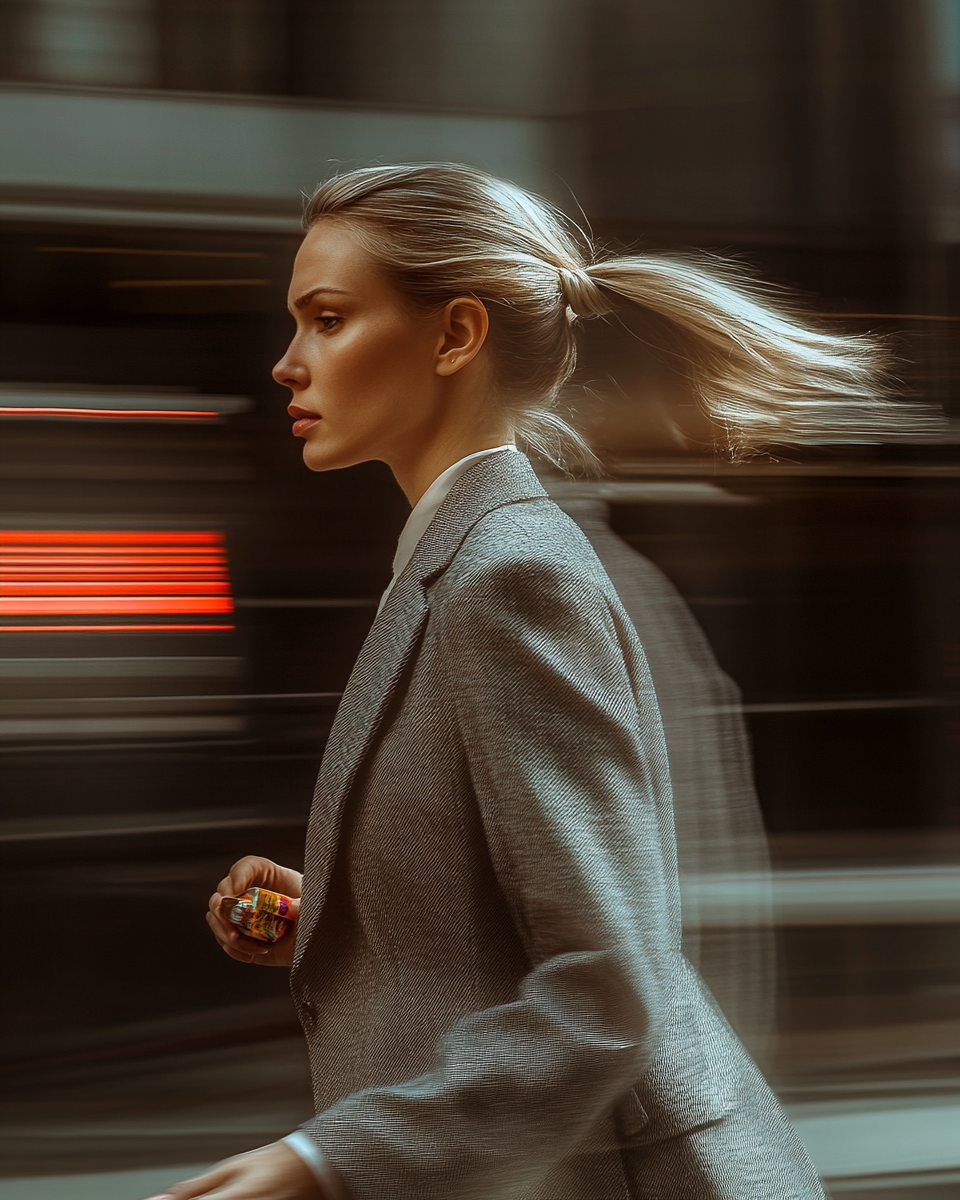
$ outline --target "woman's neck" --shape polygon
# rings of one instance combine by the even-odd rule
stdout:
[[[414,507],[435,480],[448,468],[471,454],[513,443],[515,439],[515,430],[505,422],[484,431],[460,431],[459,435],[439,439],[416,455],[402,461],[393,461],[389,464],[410,505]]]

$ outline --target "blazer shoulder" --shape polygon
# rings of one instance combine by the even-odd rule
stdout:
[[[497,582],[520,581],[545,584],[550,579],[574,583],[584,591],[600,590],[607,598],[616,598],[616,593],[591,544],[576,524],[549,498],[544,497],[503,505],[485,514],[467,534],[449,565],[432,590],[438,600],[480,590],[496,589]]]

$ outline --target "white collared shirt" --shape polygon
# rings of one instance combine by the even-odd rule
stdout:
[[[511,443],[470,454],[447,468],[430,486],[412,510],[401,533],[393,562],[393,576],[381,599],[378,611],[382,609],[396,581],[410,561],[419,542],[454,485],[470,466],[481,459],[502,451],[516,451],[517,447]]]

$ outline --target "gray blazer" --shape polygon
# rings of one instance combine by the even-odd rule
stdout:
[[[822,1196],[817,1176],[769,1089],[681,952],[680,900],[665,745],[647,664],[629,619],[585,537],[547,497],[523,454],[506,453],[481,460],[455,484],[374,623],[344,694],[321,767],[308,834],[304,892],[291,985],[309,1045],[317,1117],[305,1125],[356,1199],[637,1200],[793,1200]]]

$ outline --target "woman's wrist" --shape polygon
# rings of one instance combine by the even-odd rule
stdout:
[[[325,1200],[347,1200],[347,1194],[339,1175],[324,1152],[302,1128],[282,1139],[282,1143],[286,1145],[297,1154],[312,1171],[322,1191]]]

